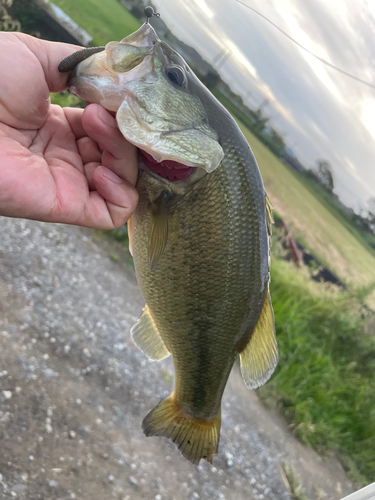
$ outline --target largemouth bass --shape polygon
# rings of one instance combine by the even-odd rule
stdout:
[[[175,386],[171,395],[159,403],[144,419],[143,428],[146,435],[166,436],[175,442],[185,457],[196,465],[203,458],[210,462],[218,449],[223,391],[235,360],[239,356],[242,376],[248,388],[257,388],[269,379],[275,368],[278,357],[269,289],[269,257],[271,210],[256,161],[247,142],[233,118],[198,79],[180,55],[159,39],[151,26],[146,22],[139,30],[118,42],[111,42],[93,54],[84,49],[61,63],[60,71],[73,70],[69,80],[70,90],[85,100],[98,103],[115,113],[119,128],[125,137],[139,148],[138,206],[129,224],[130,248],[133,255],[137,279],[146,303],[144,311],[132,329],[133,342],[150,358],[158,361],[172,353],[175,370]]]

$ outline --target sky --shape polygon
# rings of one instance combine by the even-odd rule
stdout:
[[[267,98],[268,102],[263,108],[264,114],[271,117],[271,125],[282,133],[286,143],[307,168],[314,168],[317,159],[325,159],[331,164],[335,187],[334,191],[346,205],[358,212],[367,208],[367,201],[375,195],[375,89],[354,80],[324,64],[297,45],[264,19],[236,0],[153,0],[164,21],[177,37],[193,47],[211,64],[221,51],[231,49],[231,55],[218,71],[234,92],[242,96],[249,107],[258,108]],[[261,13],[304,47],[329,63],[375,86],[375,0],[240,0]],[[152,23],[157,31],[157,20]]]

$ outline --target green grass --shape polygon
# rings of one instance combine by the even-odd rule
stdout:
[[[292,173],[312,194],[318,198],[322,205],[326,207],[329,211],[333,213],[338,220],[366,249],[368,251],[375,257],[375,248],[369,244],[370,240],[374,246],[375,242],[375,236],[362,230],[351,220],[351,216],[342,209],[336,205],[335,201],[331,197],[318,183],[302,174],[297,173],[292,171]]]
[[[363,321],[360,316],[359,307],[362,295],[357,298],[347,294],[324,291],[320,284],[310,283],[289,264],[274,258],[271,273],[271,291],[280,356],[280,361],[275,373],[268,384],[259,390],[260,397],[267,403],[278,407],[292,424],[294,432],[305,444],[313,446],[322,453],[330,452],[338,456],[355,481],[360,485],[373,481],[375,474],[375,382],[375,338],[362,335]]]
[[[55,104],[64,107],[75,107],[84,108],[87,106],[83,100],[66,90],[67,91],[63,91],[56,93],[50,93],[51,100],[51,104]]]
[[[97,46],[101,46],[110,41],[119,41],[129,34],[135,31],[140,27],[141,23],[133,16],[116,0],[54,0],[54,3],[58,6],[93,37],[92,45]]]
[[[212,89],[211,91],[213,94],[231,114],[240,120],[246,127],[250,129],[253,126],[251,121],[249,117],[248,117],[231,102],[223,93],[216,89]]]
[[[346,283],[357,285],[364,285],[375,281],[375,254],[373,250],[364,240],[354,226],[350,226],[348,222],[312,189],[307,187],[300,177],[284,164],[274,155],[243,125],[239,124],[253,151],[258,162],[266,189],[273,205],[279,215],[286,220],[294,237],[305,242],[308,248],[324,262],[334,272]]]
[[[282,147],[276,145],[274,141],[267,136],[262,134],[261,129],[257,128],[255,124],[251,120],[248,116],[247,116],[220,91],[216,89],[211,89],[213,94],[233,116],[243,124],[251,133],[256,135],[259,140],[278,157],[282,154]]]
[[[290,495],[293,500],[309,500],[309,499],[298,477],[297,477],[290,464],[282,463],[281,466],[281,470],[284,481],[288,486],[288,491]]]

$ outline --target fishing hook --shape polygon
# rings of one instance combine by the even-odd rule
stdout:
[[[146,15],[147,21],[146,21],[149,25],[149,19],[153,16],[160,18],[160,13],[156,13],[152,7],[150,6],[146,6],[144,10],[145,17]]]

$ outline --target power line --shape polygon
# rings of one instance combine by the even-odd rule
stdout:
[[[343,74],[365,85],[375,89],[375,85],[370,83],[355,76],[341,69],[318,56],[305,47],[297,41],[284,31],[278,26],[264,15],[240,0],[235,0],[239,3],[248,8],[257,14],[269,23],[289,39],[301,48],[321,62],[325,64]]]

